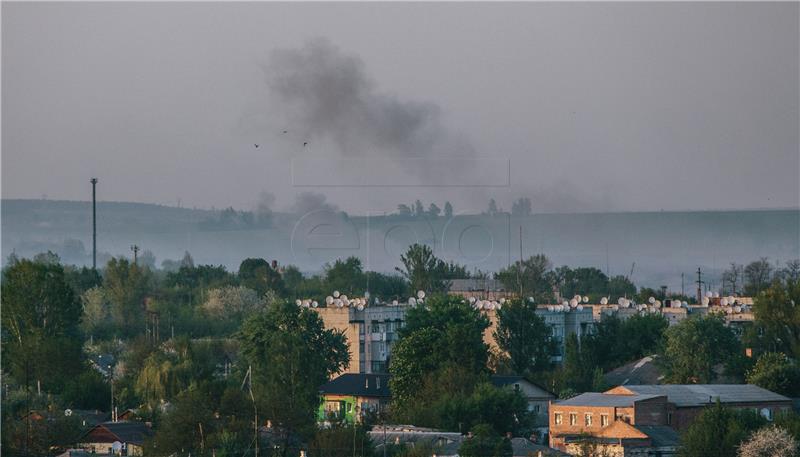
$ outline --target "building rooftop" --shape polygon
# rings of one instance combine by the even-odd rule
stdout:
[[[672,428],[668,426],[656,425],[649,426],[637,425],[635,427],[650,437],[651,440],[654,447],[676,447],[679,445],[680,437],[678,433]]]
[[[151,436],[152,432],[148,426],[141,422],[136,422],[120,421],[118,422],[106,422],[98,424],[89,430],[82,436],[81,441],[91,440],[91,442],[107,442],[111,443],[115,441],[140,445],[144,443],[145,439]]]
[[[714,402],[718,399],[723,403],[762,402],[790,402],[789,398],[754,385],[746,384],[690,384],[686,385],[627,385],[614,389],[615,393],[619,393],[622,388],[637,396],[646,395],[666,395],[669,401],[680,407],[698,406]]]
[[[319,387],[321,394],[346,395],[364,397],[376,397],[389,398],[391,395],[389,387],[389,375],[383,374],[348,373],[340,376]]]
[[[632,407],[635,402],[652,399],[665,394],[629,395],[611,394],[591,392],[578,395],[569,399],[554,402],[560,406],[590,406],[613,407]]]
[[[614,369],[604,375],[604,381],[609,385],[617,386],[631,384],[637,385],[660,384],[664,376],[661,369],[655,364],[656,355],[645,357]]]
[[[467,279],[453,279],[449,280],[450,284],[449,291],[454,292],[487,291],[504,291],[505,289],[501,282],[495,279],[484,279],[471,278]]]

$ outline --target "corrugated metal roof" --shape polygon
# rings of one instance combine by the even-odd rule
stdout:
[[[597,406],[620,407],[627,407],[632,406],[634,402],[655,398],[659,396],[663,396],[663,394],[631,395],[625,395],[609,394],[592,392],[582,394],[572,398],[556,402],[557,405],[572,406]]]
[[[718,398],[722,403],[745,402],[761,402],[790,401],[789,398],[754,385],[746,384],[689,384],[687,385],[627,385],[623,387],[639,395],[666,395],[669,401],[680,407],[704,405],[715,402]]]

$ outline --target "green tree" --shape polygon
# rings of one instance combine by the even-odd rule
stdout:
[[[108,323],[110,314],[110,305],[108,301],[104,290],[100,287],[94,287],[85,291],[81,296],[81,300],[83,307],[83,313],[82,326],[87,333],[91,333]]]
[[[565,350],[563,368],[564,375],[567,381],[567,387],[577,392],[583,392],[591,390],[593,379],[595,365],[587,356],[587,352],[583,351],[576,333],[572,333],[567,336],[565,343]]]
[[[151,275],[149,271],[123,258],[113,258],[106,264],[104,279],[104,288],[111,303],[111,316],[113,321],[119,328],[128,333],[141,329],[144,323],[143,312],[145,299],[150,291],[151,282]]]
[[[729,367],[743,356],[740,342],[733,331],[725,325],[723,317],[718,315],[710,315],[705,317],[692,317],[684,320],[678,324],[668,328],[665,332],[665,344],[660,359],[665,365],[668,381],[676,383],[708,383],[716,379],[715,368],[719,365],[725,364]]]
[[[754,366],[747,373],[746,381],[750,384],[754,384],[777,393],[792,397],[800,396],[800,367],[783,353],[765,353],[760,356]]]
[[[601,296],[605,296],[609,290],[609,279],[602,271],[596,268],[590,267],[571,269],[566,266],[557,268],[556,273],[561,280],[560,287],[561,296],[566,297],[572,297],[576,295],[589,295],[591,302],[596,302]]]
[[[753,433],[748,440],[742,443],[738,450],[737,457],[761,457],[765,456],[774,457],[796,457],[798,449],[798,442],[787,430],[774,426],[770,426],[761,429]]]
[[[753,309],[757,326],[762,326],[771,339],[762,344],[771,350],[783,352],[796,359],[800,358],[800,281],[782,283],[777,282],[755,297]]]
[[[765,256],[760,259],[752,262],[744,267],[744,291],[747,296],[755,296],[769,286],[773,278],[774,269]]]
[[[203,455],[209,448],[209,437],[215,432],[216,422],[214,418],[213,401],[209,401],[210,393],[199,388],[194,388],[180,394],[175,400],[173,407],[162,419],[152,443],[154,446],[148,450],[148,454],[163,456],[171,455],[177,453],[182,454]]]
[[[56,263],[39,263],[24,259],[6,269],[3,273],[2,289],[3,327],[12,341],[22,345],[26,336],[34,335],[44,337],[67,335],[75,335],[81,318],[81,306],[71,287],[66,283],[63,267]]]
[[[313,436],[315,428],[315,414],[319,402],[318,387],[349,365],[349,356],[346,338],[343,333],[325,329],[322,320],[316,312],[287,302],[275,302],[268,307],[267,311],[250,317],[243,325],[238,334],[243,361],[252,367],[251,378],[252,388],[257,398],[260,417],[267,418],[276,426],[285,432],[281,445],[284,455],[288,450],[291,438],[296,435],[308,440]]]
[[[500,349],[507,354],[510,369],[514,373],[525,376],[532,376],[549,368],[551,364],[551,357],[555,350],[555,343],[552,337],[552,330],[536,312],[536,306],[527,300],[514,300],[502,307],[497,313],[498,317],[497,328],[494,337]]]
[[[533,297],[537,303],[547,303],[552,301],[553,297],[552,281],[549,273],[552,266],[548,258],[544,254],[539,254],[522,261],[518,261],[508,268],[502,269],[494,276],[499,280],[507,290],[516,292],[522,290],[522,297]]]
[[[361,260],[357,257],[351,256],[344,260],[338,259],[331,265],[326,265],[324,283],[328,293],[337,290],[344,294],[354,296],[361,294],[365,291],[366,282]]]
[[[452,204],[448,201],[446,201],[444,205],[444,216],[449,219],[452,218],[453,214],[453,208]]]
[[[308,444],[308,457],[350,457],[354,456],[363,457],[372,457],[374,454],[374,446],[368,432],[367,428],[361,425],[356,425],[346,426],[342,424],[335,424],[333,427],[318,430],[314,437]]]
[[[403,265],[403,269],[395,268],[404,278],[409,284],[412,293],[421,290],[431,293],[444,292],[449,288],[449,282],[445,280],[442,274],[446,270],[445,263],[434,255],[433,251],[429,246],[420,244],[412,244],[405,254],[401,255],[401,261]]]
[[[681,446],[679,454],[682,457],[728,457],[736,455],[736,450],[742,441],[746,439],[750,433],[764,424],[765,420],[753,412],[748,410],[736,411],[722,406],[718,400],[714,405],[705,408],[681,436]]]
[[[285,295],[285,286],[280,274],[272,268],[266,260],[261,258],[248,258],[241,262],[238,272],[238,276],[240,284],[256,291],[259,296],[263,296],[268,290],[272,290],[282,296]]]
[[[39,381],[45,390],[60,390],[67,380],[81,372],[83,367],[79,327],[82,311],[81,306],[71,287],[66,283],[62,265],[49,261],[42,263],[23,259],[14,263],[4,270],[0,295],[2,310],[2,354],[4,370],[8,370],[14,377],[28,387],[35,381]]]
[[[464,440],[459,448],[458,455],[465,457],[509,457],[513,454],[510,440],[501,435],[497,434],[489,424],[478,424],[472,428],[470,436]]]

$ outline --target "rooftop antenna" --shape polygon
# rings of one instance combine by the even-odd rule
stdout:
[[[138,252],[140,249],[138,245],[135,244],[130,247],[134,254],[134,264],[137,264],[138,258]]]
[[[697,285],[697,301],[699,304],[702,300],[702,285],[706,283],[702,280],[702,274],[701,269],[702,268],[698,267],[697,272],[697,280],[695,281]]]
[[[95,178],[91,178],[90,181],[92,185],[92,197],[93,235],[93,270],[97,271],[96,270],[96,252],[97,254],[96,243],[97,236],[96,227],[96,185],[99,179]]]

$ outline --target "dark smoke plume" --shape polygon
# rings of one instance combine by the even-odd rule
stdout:
[[[272,54],[267,70],[267,82],[272,95],[288,113],[291,128],[312,140],[331,140],[343,155],[377,155],[393,157],[415,156],[422,157],[435,153],[460,154],[471,152],[471,147],[463,142],[450,139],[446,129],[442,126],[439,107],[432,103],[401,100],[394,96],[380,92],[365,71],[363,62],[359,57],[346,54],[326,39],[316,39],[306,43],[302,48],[277,50]]]

